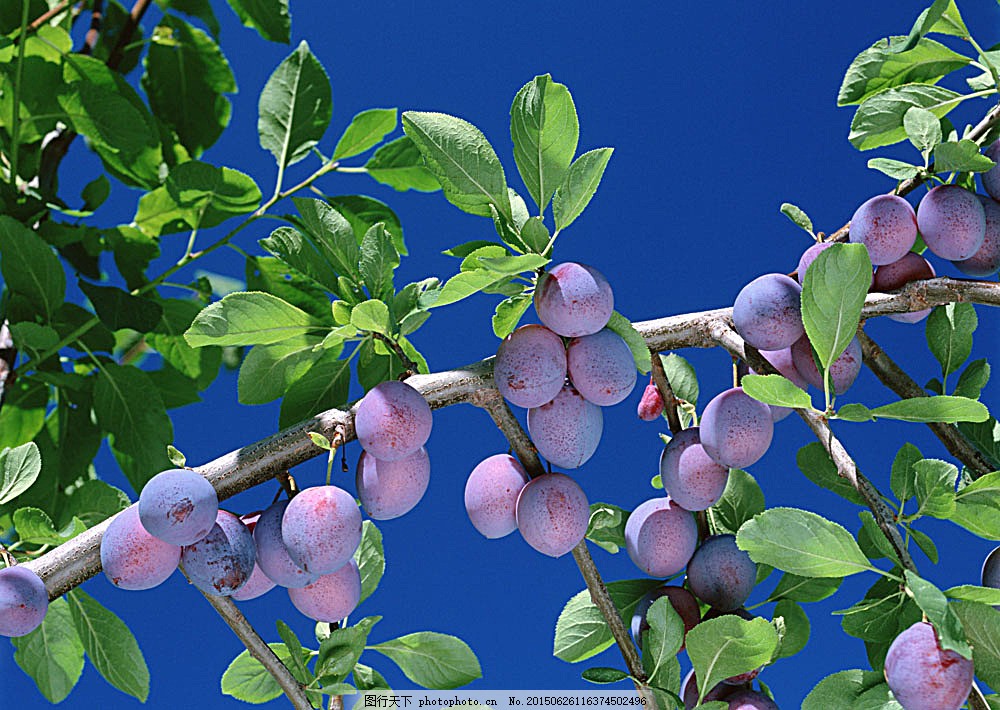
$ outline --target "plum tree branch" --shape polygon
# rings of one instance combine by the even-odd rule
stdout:
[[[610,596],[606,586],[587,547],[586,540],[582,540],[571,552],[590,593],[591,600],[601,613],[620,651],[639,694],[646,699],[647,707],[656,709],[656,698],[648,688],[647,677],[640,658],[621,617]],[[546,473],[535,446],[497,389],[493,386],[476,391],[470,398],[471,403],[485,410],[510,443],[529,476],[536,477]]]
[[[296,710],[312,710],[312,706],[307,697],[303,687],[292,675],[288,668],[276,655],[268,645],[259,635],[231,598],[224,596],[216,596],[201,592],[238,638],[242,641],[252,657],[259,661],[278,684]]]
[[[863,330],[859,329],[857,336],[861,345],[865,363],[884,385],[902,398],[927,397],[927,393],[870,337]],[[951,454],[963,463],[976,478],[991,472],[993,468],[989,462],[961,433],[954,425],[939,423],[929,423],[928,426]]]
[[[312,443],[307,432],[316,431],[332,439],[338,427],[343,427],[345,442],[355,438],[353,408],[328,410],[255,443],[224,455],[195,469],[213,483],[221,500],[273,479],[276,474],[324,453]],[[912,282],[895,294],[869,294],[863,313],[865,317],[917,310],[956,301],[961,301],[1000,306],[1000,283],[937,278],[929,280]],[[36,559],[25,564],[43,578],[51,599],[56,598],[98,573],[100,569],[99,540],[112,519],[108,519]],[[731,308],[677,315],[634,324],[649,347],[657,352],[688,347],[714,347],[718,344],[712,335],[713,327],[731,325]],[[470,401],[476,391],[492,388],[492,357],[452,370],[410,377],[407,382],[417,388],[434,409]],[[846,464],[842,475],[850,477],[852,468]],[[829,429],[825,422],[815,422],[821,431]]]
[[[670,430],[673,435],[677,435],[683,428],[678,413],[679,403],[667,376],[659,353],[650,348],[651,362],[651,376],[654,384],[657,389],[664,404],[665,412]]]

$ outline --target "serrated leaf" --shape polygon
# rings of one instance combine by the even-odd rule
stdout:
[[[290,39],[290,25],[291,21],[288,8],[288,0],[227,0],[230,6],[239,17],[243,25],[255,29],[263,39],[275,42],[288,43]]]
[[[385,569],[384,551],[381,532],[372,521],[367,520],[363,522],[361,541],[353,556],[359,568],[361,579],[361,601],[370,596],[377,588]]]
[[[931,396],[910,398],[877,407],[871,410],[871,414],[876,417],[919,423],[934,422],[950,423],[963,422],[985,422],[989,417],[989,412],[981,402],[963,397],[951,396]]]
[[[910,108],[915,106],[926,109],[940,119],[956,106],[959,94],[944,88],[922,83],[912,83],[883,90],[866,98],[859,106],[852,121],[849,141],[860,150],[867,150],[893,144],[905,139],[906,135],[903,125],[903,117]]]
[[[992,688],[1000,686],[1000,615],[991,607],[971,601],[960,601],[953,604],[952,608],[962,623],[967,639],[973,650],[973,662],[977,677]]]
[[[629,674],[618,669],[606,667],[593,667],[583,671],[581,675],[582,679],[595,684],[611,684],[629,678]]]
[[[979,359],[970,363],[961,374],[954,391],[954,395],[974,399],[979,399],[982,392],[989,380],[991,371],[990,366],[986,359]]]
[[[905,570],[905,578],[908,591],[926,616],[928,621],[934,626],[940,647],[945,650],[951,650],[968,659],[972,658],[972,650],[966,640],[961,622],[948,603],[944,594],[934,585],[910,570]]]
[[[350,222],[335,208],[322,200],[308,198],[292,198],[300,215],[304,232],[321,253],[325,255],[339,275],[357,279],[361,278],[358,264],[360,257],[360,239],[355,237],[355,232]]]
[[[897,180],[906,180],[917,176],[921,172],[921,167],[913,165],[897,160],[885,158],[874,158],[867,161],[867,166]]]
[[[934,84],[944,76],[968,64],[968,58],[933,40],[923,38],[905,52],[895,51],[905,46],[907,39],[901,35],[881,39],[856,57],[845,74],[838,96],[838,106],[860,103],[866,98],[888,87],[914,83]]]
[[[134,296],[119,288],[99,286],[80,280],[77,285],[90,301],[101,320],[112,330],[129,328],[142,332],[153,330],[158,324],[163,313],[163,307],[155,301],[138,296]]]
[[[992,540],[1000,540],[1000,471],[986,474],[962,489],[955,498],[955,508],[950,517],[952,521],[981,537]]]
[[[737,545],[756,562],[767,564],[786,572],[811,577],[842,577],[872,569],[871,564],[861,551],[851,534],[840,525],[809,511],[780,507],[766,510],[743,525],[737,535]]]
[[[321,354],[315,350],[321,339],[315,336],[295,336],[278,343],[255,346],[246,356],[240,368],[237,384],[239,402],[243,404],[264,404],[280,397],[320,359]],[[340,354],[334,351],[333,356]]]
[[[968,358],[971,352],[974,332],[978,325],[978,318],[973,305],[969,303],[955,303],[936,307],[928,317],[926,325],[926,336],[929,349],[941,365],[944,378],[956,371]]]
[[[518,294],[502,301],[497,305],[492,319],[493,331],[498,338],[503,339],[515,329],[526,311],[532,303],[532,296],[527,294]]]
[[[651,604],[645,616],[650,628],[643,633],[641,641],[643,667],[646,672],[650,685],[659,688],[680,687],[680,667],[676,656],[685,642],[685,624],[668,598],[660,597]]]
[[[15,648],[14,659],[19,667],[34,680],[41,693],[52,703],[59,703],[67,697],[80,678],[84,664],[84,648],[72,619],[68,602],[61,598],[51,602],[42,624],[32,632],[24,636],[12,639]]]
[[[371,299],[355,306],[351,313],[351,324],[359,330],[379,333],[385,335],[391,335],[391,327],[389,310],[387,305],[379,300]]]
[[[531,217],[525,221],[521,228],[521,239],[531,252],[539,254],[544,254],[550,241],[551,236],[541,217]]]
[[[368,647],[392,659],[410,680],[428,689],[450,689],[465,685],[482,676],[481,668],[475,655],[465,642],[453,636],[432,632],[418,632]]]
[[[323,135],[332,117],[332,97],[329,79],[322,65],[310,50],[308,45],[304,40],[294,52],[283,61],[269,78],[260,95],[258,129],[261,146],[273,154],[280,170],[304,158]]]
[[[858,505],[865,505],[864,501],[850,482],[838,474],[836,466],[820,443],[814,442],[801,448],[796,455],[796,462],[801,472],[814,483],[833,492]]]
[[[261,292],[240,292],[230,294],[201,311],[184,334],[186,341],[193,347],[208,345],[252,345],[277,343],[317,330],[320,325],[313,317],[300,309],[273,295]]]
[[[811,234],[813,233],[813,223],[809,217],[802,209],[795,205],[790,203],[783,203],[780,207],[780,212],[784,215],[791,221],[802,229]]]
[[[941,142],[943,136],[939,118],[925,109],[915,106],[908,109],[903,117],[903,124],[907,137],[917,150],[923,153],[927,153]]]
[[[66,595],[73,621],[90,661],[107,682],[125,693],[145,702],[149,693],[150,675],[138,643],[127,625],[116,615],[80,589],[74,589]]]
[[[386,232],[384,224],[378,223],[370,228],[366,233],[361,243],[359,269],[365,285],[373,298],[390,298],[393,294],[393,271],[400,263],[399,258],[391,239],[390,235]]]
[[[743,523],[765,510],[764,495],[756,481],[750,474],[740,469],[730,469],[726,486],[721,497],[709,510],[710,519],[719,533],[735,534]]]
[[[589,590],[584,589],[569,600],[560,614],[556,626],[553,654],[566,662],[575,663],[585,660],[608,648],[615,642],[601,613],[591,600]],[[630,620],[636,606],[644,594],[663,583],[659,580],[641,579],[616,581],[607,584],[608,593],[623,619]]]
[[[369,109],[356,115],[337,143],[332,159],[339,160],[355,156],[365,152],[379,143],[390,133],[395,129],[397,120],[397,109]]]
[[[419,149],[409,136],[403,136],[380,147],[368,161],[365,166],[370,176],[377,181],[400,191],[414,190],[424,192],[433,192],[441,189],[441,185],[436,177],[426,166]]]
[[[904,502],[915,494],[915,481],[916,475],[913,468],[914,464],[924,459],[918,447],[906,442],[897,453],[892,465],[890,477],[890,486],[893,492],[899,500]]]
[[[47,321],[51,319],[63,301],[65,293],[65,278],[60,261],[43,239],[9,216],[0,215],[0,269],[7,289],[24,297],[26,305],[44,316]]]
[[[30,507],[23,507],[13,512],[12,520],[20,540],[27,543],[57,546],[78,535],[86,530],[86,525],[78,519],[73,518],[65,528],[57,530],[50,516],[38,508]]]
[[[953,465],[944,461],[932,459],[924,459],[913,464],[915,494],[918,506],[915,515],[928,515],[941,518],[948,518],[955,510],[955,487],[958,475],[958,469]]]
[[[745,393],[751,397],[766,404],[794,408],[811,409],[811,400],[808,394],[790,381],[780,375],[745,375],[740,382]]]
[[[833,674],[826,677],[816,685],[803,701],[802,710],[852,710],[856,708],[855,702],[866,692],[884,683],[883,674],[873,671],[851,670],[844,670]]]
[[[565,229],[581,214],[595,194],[614,149],[612,148],[600,148],[582,154],[572,163],[566,172],[562,182],[557,188],[552,201],[552,207],[557,231]]]
[[[584,537],[612,554],[616,554],[620,548],[625,546],[624,528],[631,512],[612,504],[606,503],[592,503],[590,507],[590,516],[587,531]]]
[[[947,589],[942,593],[949,598],[986,604],[993,606],[1000,605],[1000,589],[973,585],[960,585]]]
[[[806,273],[801,296],[802,317],[806,333],[822,366],[827,369],[844,351],[854,338],[860,321],[861,311],[871,283],[872,265],[865,246],[860,244],[836,244],[821,252]]]
[[[703,621],[687,633],[686,647],[698,681],[700,697],[725,678],[753,670],[771,661],[778,644],[778,636],[773,626],[764,619],[758,618],[748,621],[734,615],[725,615],[718,618]]]
[[[9,502],[28,489],[37,479],[42,467],[41,457],[37,445],[33,442],[29,442],[15,448],[3,450],[0,454],[0,469],[2,469],[2,479],[0,479],[0,505]]]
[[[230,664],[221,678],[221,690],[223,694],[253,704],[261,704],[282,696],[282,690],[273,677],[260,662],[253,658],[248,651],[243,651]],[[270,643],[268,645],[281,661],[287,665],[291,663],[290,652],[285,643]],[[308,652],[302,650],[303,662],[309,658]]]
[[[979,145],[969,139],[963,139],[956,142],[948,142],[937,145],[934,150],[934,170],[939,173],[956,172],[985,172],[991,170],[996,164],[993,160],[980,153]]]
[[[626,343],[631,351],[636,368],[643,374],[649,373],[651,367],[650,354],[649,349],[641,335],[635,328],[629,320],[614,310],[606,327],[620,336]]]
[[[786,599],[797,602],[814,602],[823,600],[835,593],[842,583],[843,578],[820,578],[804,577],[788,573],[784,573],[777,586],[768,598],[768,601]]]
[[[778,649],[777,658],[785,658],[795,655],[803,649],[808,642],[810,634],[810,623],[808,617],[799,604],[789,599],[782,599],[776,606],[773,612],[773,618],[783,617],[785,631]]]

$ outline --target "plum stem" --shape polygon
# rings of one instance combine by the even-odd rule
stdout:
[[[650,349],[651,361],[651,378],[658,391],[663,402],[666,416],[671,433],[676,436],[683,428],[678,412],[679,403],[673,390],[665,371],[660,354]]]

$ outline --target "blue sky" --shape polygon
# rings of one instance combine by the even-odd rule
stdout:
[[[305,38],[331,75],[335,119],[321,146],[327,155],[354,113],[376,106],[441,111],[461,116],[480,127],[498,151],[512,185],[520,189],[511,152],[508,111],[513,94],[536,74],[549,72],[573,92],[581,123],[580,151],[610,145],[616,149],[595,200],[557,243],[555,258],[592,264],[610,279],[618,309],[633,321],[730,305],[743,284],[767,271],[791,272],[810,239],[777,212],[785,200],[803,207],[820,230],[831,232],[846,222],[860,202],[893,186],[846,141],[852,111],[835,107],[842,73],[856,54],[887,34],[905,34],[924,3],[847,0],[836,3],[631,3],[612,9],[607,3],[340,3],[293,1],[292,45]],[[430,443],[432,481],[423,502],[408,516],[382,524],[388,566],[381,587],[356,613],[386,617],[371,634],[375,642],[423,629],[456,634],[478,653],[485,675],[470,688],[582,688],[580,673],[587,665],[623,666],[615,648],[585,664],[569,665],[552,656],[553,629],[562,604],[584,586],[570,555],[554,561],[533,551],[516,535],[488,542],[468,523],[461,500],[465,479],[477,462],[508,447],[485,413],[464,404],[436,412]],[[153,676],[148,708],[246,707],[219,694],[219,677],[243,646],[177,573],[161,588],[140,594],[115,590],[101,575],[83,587],[131,624]],[[319,184],[327,194],[367,194],[388,202],[401,218],[410,252],[399,270],[398,282],[453,274],[459,262],[439,252],[458,243],[493,236],[489,221],[459,212],[439,194],[397,193],[361,175],[332,175]],[[256,136],[258,92],[290,47],[267,43],[238,24],[221,1],[222,42],[239,84],[229,131],[202,159],[245,171],[270,195],[276,168]],[[604,438],[595,456],[574,475],[591,499],[630,508],[659,493],[650,488],[666,426],[635,419],[643,379],[627,402],[605,410]],[[795,708],[816,681],[837,670],[868,667],[861,641],[845,636],[831,611],[852,605],[875,579],[864,575],[848,579],[832,599],[808,606],[813,635],[805,651],[766,670],[762,676],[783,708]],[[236,404],[236,374],[224,373],[197,405],[174,411],[175,443],[195,466],[274,432],[278,405],[249,407]],[[806,480],[795,466],[795,452],[811,438],[803,422],[794,416],[778,425],[771,450],[752,468],[769,504],[813,509],[857,531],[857,509]],[[497,343],[489,323],[497,297],[480,295],[436,312],[413,339],[436,371],[457,367],[494,353]],[[906,440],[932,458],[948,455],[920,424],[837,425],[836,431],[868,476],[886,488],[892,456]],[[993,545],[939,520],[919,526],[934,537],[943,556],[937,567],[918,554],[920,571],[939,586],[978,582],[981,562]],[[938,374],[922,328],[887,321],[870,324],[869,333],[921,383]],[[267,640],[277,641],[274,620],[281,618],[307,640],[313,628],[279,589],[243,608]],[[48,705],[12,661],[12,650],[0,655],[0,706],[25,710]],[[730,357],[717,349],[683,352],[698,368],[703,403],[731,383]],[[139,707],[89,668],[66,704],[76,707]],[[1000,41],[1000,6],[985,0],[967,0],[960,8],[984,47]],[[118,186],[94,223],[111,225],[130,221],[139,194]],[[64,179],[68,195],[90,180],[99,164],[78,140],[65,164],[82,167]],[[623,552],[613,556],[596,547],[591,550],[606,581],[642,576]],[[999,316],[981,309],[974,359],[997,351]],[[846,399],[876,405],[894,398],[865,370]],[[268,484],[223,504],[239,513],[266,507],[276,490]],[[240,279],[244,264],[224,249],[200,266]],[[398,688],[412,687],[390,661],[373,653],[362,657]],[[303,485],[322,483],[326,462],[316,459],[293,472]],[[271,226],[260,221],[237,240],[253,254]],[[954,124],[974,123],[989,106],[970,101],[955,113]],[[102,478],[126,486],[106,450],[97,461]],[[351,474],[334,477],[353,492],[353,470],[360,448],[348,446]],[[165,258],[178,258],[186,237],[164,239]],[[877,154],[914,160],[917,153],[905,144]],[[315,167],[307,162],[290,169],[289,184]],[[750,603],[764,599],[777,575],[757,589]],[[983,398],[996,409],[1000,386],[992,385]],[[950,265],[934,261],[940,275],[956,275]]]

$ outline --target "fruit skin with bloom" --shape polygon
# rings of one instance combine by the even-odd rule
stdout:
[[[380,383],[368,391],[356,407],[355,428],[357,439],[365,451],[382,461],[392,461],[404,458],[415,452],[428,441],[432,427],[432,411],[423,396],[414,388],[404,382],[389,380]]]
[[[732,313],[734,327],[747,343],[760,350],[777,350],[790,346],[805,333],[801,313],[801,299],[802,287],[794,280],[785,274],[771,273],[760,276],[744,286],[735,300]]]
[[[756,462],[767,452],[773,436],[774,424],[769,406],[746,395],[741,387],[735,387],[716,395],[706,406],[699,424],[701,444],[708,455],[719,464],[731,468],[745,468]]]
[[[464,493],[464,503],[470,521],[477,531],[490,540],[504,537],[518,528],[516,516],[516,505],[519,494],[530,479],[519,461],[509,454],[497,454],[481,461],[472,471],[467,481]]]
[[[908,202],[900,196],[892,195],[877,195],[864,202],[855,212],[850,222],[849,239],[852,243],[860,243],[866,246],[872,264],[878,266],[891,263],[903,257],[915,244],[918,231],[918,217]]]
[[[157,474],[147,482],[140,493],[138,511],[143,527],[152,535],[168,543],[181,546],[195,543],[207,535],[215,524],[218,511],[218,498],[214,487],[200,474],[188,469],[170,469]]]
[[[986,217],[984,208],[975,194],[955,184],[935,186],[923,196],[917,210],[917,220],[920,233],[928,249],[937,256],[952,261],[959,261],[971,258],[982,246],[986,233]]]
[[[141,523],[137,505],[133,505],[116,515],[102,536],[100,550],[102,568],[106,577],[114,585],[125,590],[146,590],[157,586],[171,576],[180,561],[181,547],[163,541],[147,532]]]
[[[539,407],[529,409],[527,415],[528,432],[539,453],[554,466],[565,469],[579,468],[595,454],[603,432],[603,414],[600,407],[587,400],[571,385],[567,383],[553,400]]]
[[[589,523],[590,509],[586,496],[578,484],[568,476],[558,473],[540,475],[527,483],[521,490],[516,503],[516,517],[518,528],[524,540],[536,550],[552,557],[559,557],[569,552],[583,540]]]
[[[885,659],[884,670],[885,678],[897,701],[907,710],[957,710],[964,705],[972,687],[974,672],[973,661],[962,657],[955,650],[942,650],[932,624],[921,621],[912,625],[897,636],[890,646]]]
[[[282,517],[281,527],[282,539],[290,557],[296,566],[308,573],[323,575],[334,572],[350,560],[361,541],[362,529],[362,516],[354,497],[346,491],[336,486],[327,485],[308,488],[300,492],[289,502]]]
[[[30,633],[42,624],[48,608],[48,596],[44,583],[36,573],[21,565],[0,569],[0,636],[19,637]]]
[[[567,373],[567,358],[565,345],[559,336],[543,325],[529,324],[517,328],[501,342],[494,360],[493,375],[494,382],[501,395],[511,403],[524,408],[537,407],[551,401],[562,389]]]
[[[682,507],[690,511],[698,511],[705,510],[715,504],[721,497],[728,483],[729,469],[715,462],[705,451],[701,444],[698,427],[690,427],[677,433],[664,448],[659,461],[659,471],[664,489],[668,496]]]
[[[566,337],[577,337],[596,333],[606,326],[613,312],[614,306],[613,292],[606,278],[598,270],[586,265],[573,262],[564,262],[553,267],[539,278],[534,295],[534,304],[537,315],[544,325],[559,335]]]
[[[636,507],[627,520],[625,530],[626,548],[630,558],[639,569],[653,577],[668,577],[682,570],[690,559],[698,544],[698,531],[694,515],[667,497],[660,496],[646,501]]]

